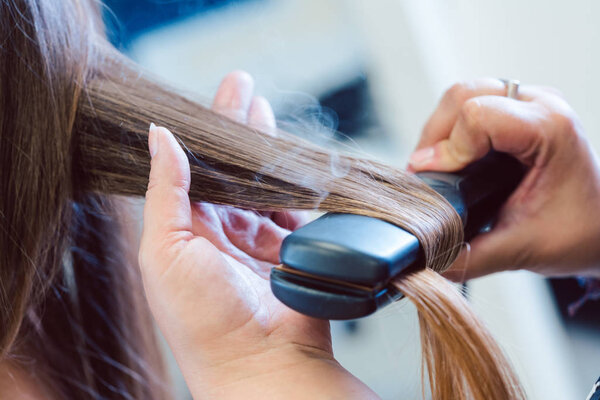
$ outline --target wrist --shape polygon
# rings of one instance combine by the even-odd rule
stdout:
[[[333,398],[356,399],[374,399],[379,397],[365,385],[341,366],[329,352],[317,348],[295,344],[290,344],[282,347],[271,348],[263,352],[214,363],[183,372],[194,399],[210,398],[229,399],[245,398],[250,400],[254,399],[275,398],[297,399],[311,398],[318,399]]]

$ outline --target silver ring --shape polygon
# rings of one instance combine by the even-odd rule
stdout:
[[[520,84],[520,80],[510,79],[499,79],[504,83],[507,92],[506,97],[514,99],[518,99],[518,93]]]

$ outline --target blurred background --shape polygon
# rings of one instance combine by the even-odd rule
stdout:
[[[184,91],[195,93],[210,102],[221,78],[232,69],[245,69],[255,77],[258,93],[270,99],[280,120],[317,122],[342,133],[337,138],[372,156],[402,168],[416,143],[420,130],[443,92],[455,81],[485,76],[521,79],[524,84],[542,84],[558,87],[582,118],[592,144],[600,152],[600,99],[595,95],[600,87],[600,3],[596,0],[527,0],[245,0],[107,0],[105,16],[114,44],[151,72]],[[600,372],[600,302],[586,304],[573,318],[567,314],[567,306],[579,298],[583,292],[575,279],[544,279],[528,272],[498,274],[469,282],[469,298],[512,359],[531,399],[584,399]],[[420,398],[421,384],[419,336],[415,311],[408,302],[400,302],[370,317],[356,321],[332,323],[337,360],[386,399]],[[179,399],[190,398],[174,362],[170,360]]]

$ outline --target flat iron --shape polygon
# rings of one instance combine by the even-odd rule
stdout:
[[[343,320],[364,317],[404,296],[390,284],[391,280],[401,274],[423,268],[424,255],[418,240],[415,236],[395,225],[376,218],[350,214],[328,213],[295,231],[284,239],[280,252],[281,265],[271,270],[270,280],[272,291],[277,298],[289,307],[303,314],[322,319]],[[448,201],[461,217],[466,241],[486,229],[490,228],[499,209],[519,183],[524,174],[524,167],[515,158],[503,153],[491,152],[484,158],[455,173],[423,172],[416,175]]]

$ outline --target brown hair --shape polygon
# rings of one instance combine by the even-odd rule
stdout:
[[[0,244],[0,353],[3,361],[20,366],[39,379],[56,398],[83,399],[166,399],[160,356],[136,265],[132,264],[115,233],[120,230],[115,203],[109,196],[84,190],[81,180],[85,178],[75,164],[77,132],[73,129],[80,101],[85,101],[85,87],[93,74],[94,66],[102,64],[101,55],[96,52],[94,41],[103,35],[101,21],[93,4],[85,1],[61,1],[7,0],[0,4],[0,28],[2,42],[0,49]]]
[[[106,42],[96,9],[88,1],[14,0],[3,3],[0,23],[7,45],[2,48],[0,149],[2,156],[0,211],[3,222],[0,273],[0,349],[3,355],[18,348],[38,361],[52,388],[66,398],[162,398],[161,369],[146,307],[142,304],[138,276],[128,267],[112,233],[119,228],[110,195],[142,196],[146,191],[149,168],[147,133],[149,120],[172,129],[186,149],[192,170],[191,199],[260,210],[311,209],[368,215],[387,220],[415,234],[425,252],[426,267],[395,282],[401,291],[418,306],[424,360],[434,399],[460,398],[487,399],[519,399],[524,396],[500,349],[454,287],[438,275],[456,258],[462,239],[462,224],[457,214],[444,199],[412,175],[381,164],[333,153],[282,131],[273,137],[218,115],[148,77]],[[340,164],[347,173],[337,174]]]

